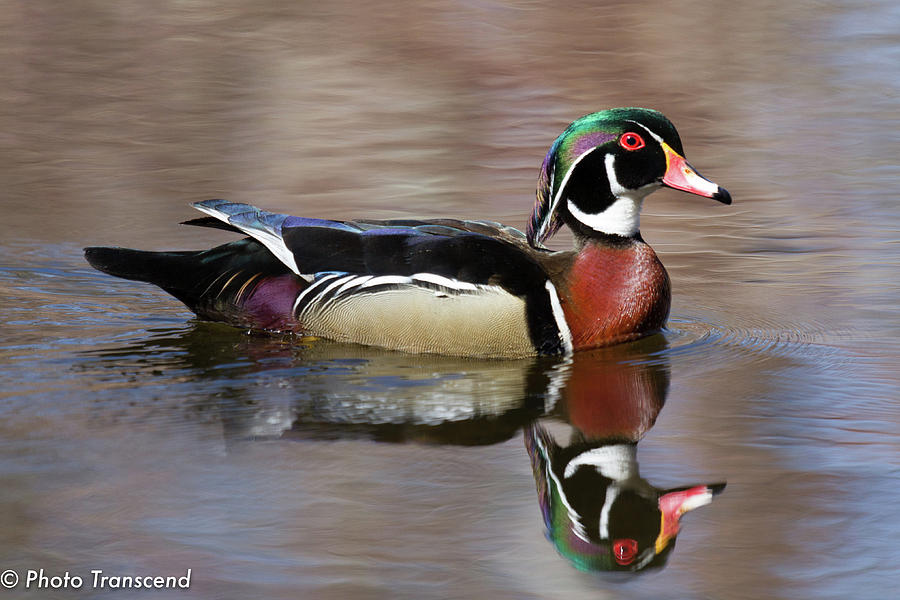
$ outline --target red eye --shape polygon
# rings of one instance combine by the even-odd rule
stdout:
[[[619,145],[623,148],[629,151],[634,151],[644,147],[645,143],[642,137],[636,133],[629,132],[622,135],[619,139]]]
[[[615,561],[620,565],[630,565],[634,560],[638,551],[638,543],[635,539],[623,539],[615,540],[613,544],[613,553]]]

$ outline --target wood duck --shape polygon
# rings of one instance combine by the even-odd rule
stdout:
[[[729,192],[701,176],[686,162],[677,130],[660,112],[642,108],[617,108],[587,115],[573,122],[552,145],[542,165],[534,210],[526,233],[494,222],[445,219],[336,221],[274,214],[245,204],[210,199],[192,205],[208,215],[185,224],[225,229],[250,236],[204,251],[148,252],[118,248],[86,248],[86,259],[97,269],[121,277],[153,283],[177,297],[201,318],[222,321],[244,328],[284,331],[411,352],[488,357],[556,355],[628,341],[658,331],[665,323],[670,307],[670,285],[666,270],[638,232],[642,199],[663,185],[730,204]],[[563,223],[574,231],[575,250],[552,253],[543,244]]]

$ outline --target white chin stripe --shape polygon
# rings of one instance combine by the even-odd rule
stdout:
[[[594,214],[582,212],[570,199],[567,204],[568,211],[573,217],[586,226],[596,231],[608,234],[613,234],[628,237],[638,233],[640,226],[640,213],[644,197],[620,196],[603,212]]]
[[[564,473],[564,478],[568,478],[574,475],[578,467],[585,465],[592,466],[603,476],[616,481],[622,481],[638,476],[638,464],[636,458],[636,447],[631,444],[613,444],[615,445],[602,446],[580,454],[567,464]]]
[[[604,161],[607,178],[610,190],[617,199],[606,209],[600,213],[586,213],[580,210],[570,199],[567,203],[567,207],[570,214],[587,227],[599,232],[629,237],[638,233],[640,226],[640,214],[644,198],[657,188],[657,185],[651,184],[635,190],[631,190],[624,187],[618,181],[615,170],[615,155],[607,154]]]

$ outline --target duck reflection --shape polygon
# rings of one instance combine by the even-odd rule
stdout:
[[[459,445],[490,445],[518,436],[520,429],[547,411],[547,393],[559,359],[485,360],[443,356],[406,354],[382,349],[289,335],[245,334],[233,328],[214,323],[196,322],[186,329],[158,329],[130,343],[89,351],[88,368],[98,370],[97,376],[123,378],[140,385],[165,386],[169,392],[159,404],[175,415],[193,407],[204,420],[213,415],[223,424],[224,442],[230,447],[257,440],[278,438],[319,440],[358,439],[399,443],[408,442]],[[116,396],[129,403],[133,400],[119,389]]]
[[[485,360],[403,354],[386,350],[314,340],[244,335],[215,324],[199,323],[187,331],[162,331],[138,344],[99,351],[102,367],[137,380],[167,378],[203,391],[201,399],[188,395],[205,418],[215,411],[229,449],[261,439],[323,440],[356,439],[384,442],[459,445],[490,445],[510,440],[522,429],[537,486],[538,498],[548,538],[565,558],[581,570],[635,572],[664,565],[673,549],[683,513],[707,503],[724,488],[725,483],[659,489],[640,476],[636,446],[654,424],[666,400],[670,378],[665,337],[660,335],[598,351],[579,353],[569,359]],[[180,400],[172,398],[172,411],[178,410]]]
[[[669,384],[669,365],[658,359],[660,347],[653,349],[653,344],[664,344],[660,337],[637,345],[575,355],[568,366],[566,382],[551,418],[533,422],[524,429],[525,445],[531,460],[547,537],[561,554],[579,569],[589,571],[618,571],[635,572],[664,566],[675,545],[682,515],[689,510],[705,505],[726,487],[724,483],[663,489],[654,486],[640,476],[637,458],[637,444],[653,425],[664,404]],[[560,428],[569,430],[555,437],[550,430]],[[566,444],[556,442],[563,435],[569,436]]]
[[[523,427],[546,412],[546,391],[554,362],[550,359],[485,361],[453,357],[403,354],[376,348],[339,344],[318,340],[295,349],[294,362],[310,367],[299,381],[289,376],[282,380],[283,387],[277,395],[289,403],[291,420],[288,424],[281,419],[246,420],[245,404],[238,400],[235,418],[227,420],[232,438],[279,437],[283,439],[308,440],[360,439],[393,443],[413,443],[470,446],[501,443],[516,436]],[[276,408],[275,396],[268,394],[263,403],[284,415],[283,404]]]

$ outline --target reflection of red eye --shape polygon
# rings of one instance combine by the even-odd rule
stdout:
[[[615,540],[613,544],[613,553],[615,561],[620,565],[630,565],[634,560],[638,550],[638,544],[635,539],[624,539]]]
[[[629,132],[622,135],[619,139],[619,145],[623,148],[630,151],[634,151],[644,147],[645,143],[642,137],[636,133]]]

